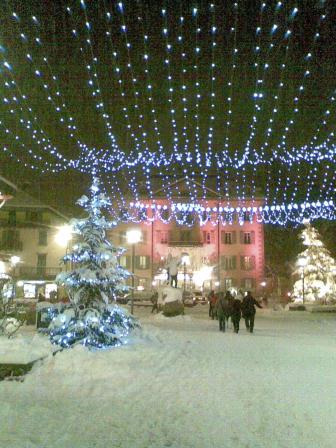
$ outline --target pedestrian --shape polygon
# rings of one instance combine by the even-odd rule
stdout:
[[[231,319],[235,333],[238,333],[239,331],[239,325],[241,317],[242,311],[241,313],[241,308],[242,304],[240,300],[235,297],[235,298],[232,299],[231,306]]]
[[[216,313],[217,300],[218,298],[215,293],[214,290],[211,290],[208,297],[209,303],[209,317],[210,317],[214,320]]]
[[[169,262],[168,267],[170,278],[170,282],[171,286],[177,288],[177,284],[178,268],[180,264],[180,260],[176,259],[178,258],[172,257]]]
[[[222,293],[219,294],[219,298],[217,302],[217,314],[219,322],[219,331],[221,331],[225,332],[226,326],[227,323],[232,311],[232,302],[233,298],[230,292],[228,290],[225,295]]]
[[[152,305],[153,303],[151,313],[154,313],[154,311],[158,312],[158,292],[156,292],[152,295],[151,299]]]
[[[250,291],[248,291],[246,296],[244,298],[242,304],[242,310],[243,318],[244,318],[247,331],[251,331],[249,332],[253,334],[255,316],[256,312],[255,306],[259,307],[257,308],[262,308],[262,307],[253,297]]]

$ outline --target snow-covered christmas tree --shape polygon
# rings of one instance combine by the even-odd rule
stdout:
[[[310,223],[306,223],[304,228],[300,235],[306,248],[303,252],[298,255],[297,261],[298,269],[293,273],[301,278],[295,282],[292,295],[296,302],[303,302],[303,295],[305,302],[316,303],[330,303],[336,300],[336,262],[331,256],[329,251],[325,247],[318,232]]]
[[[71,222],[73,232],[77,237],[71,252],[62,258],[66,267],[69,262],[73,269],[69,272],[62,272],[56,277],[56,282],[64,287],[69,297],[71,306],[53,319],[47,331],[52,342],[65,347],[69,347],[79,343],[86,346],[97,348],[120,345],[127,342],[127,337],[130,331],[138,325],[134,318],[114,303],[117,295],[129,291],[125,281],[131,274],[118,264],[118,258],[125,250],[114,246],[106,239],[106,231],[117,224],[106,220],[102,210],[110,205],[110,201],[100,191],[98,178],[94,178],[91,188],[91,197],[83,196],[76,202],[84,208],[88,215],[85,219],[76,219]]]

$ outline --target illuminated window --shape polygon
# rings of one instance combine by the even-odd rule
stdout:
[[[255,265],[255,256],[242,256],[241,259],[241,269],[246,270],[250,270],[254,269]]]

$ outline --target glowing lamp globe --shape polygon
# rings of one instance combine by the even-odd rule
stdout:
[[[57,243],[58,244],[63,247],[66,247],[69,241],[71,240],[72,236],[72,227],[69,225],[65,225],[61,227],[60,227],[58,231],[55,236],[55,240]]]
[[[130,244],[136,244],[140,242],[142,235],[141,231],[137,229],[134,229],[127,231],[126,236],[127,242]]]

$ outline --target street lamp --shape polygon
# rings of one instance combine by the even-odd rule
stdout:
[[[63,247],[67,247],[68,244],[72,237],[72,227],[69,225],[62,225],[64,226],[59,227],[58,231],[55,236],[56,243]]]
[[[132,280],[131,301],[131,314],[133,314],[134,306],[134,277],[135,251],[135,244],[139,243],[141,239],[142,235],[141,231],[137,229],[131,229],[126,232],[126,237],[128,244],[132,244]]]
[[[72,238],[72,233],[73,231],[72,226],[68,225],[64,225],[60,227],[59,227],[57,232],[55,236],[55,240],[58,245],[67,249],[65,254],[67,257],[69,248],[69,243]],[[68,263],[67,261],[65,264],[65,269],[67,272]],[[70,262],[70,264],[70,270],[72,267]]]
[[[304,257],[300,257],[302,258],[299,258],[297,263],[300,268],[301,266],[302,270],[302,302],[304,305],[305,295],[305,278],[304,274],[305,274],[304,270],[306,265],[307,265],[307,259]]]

